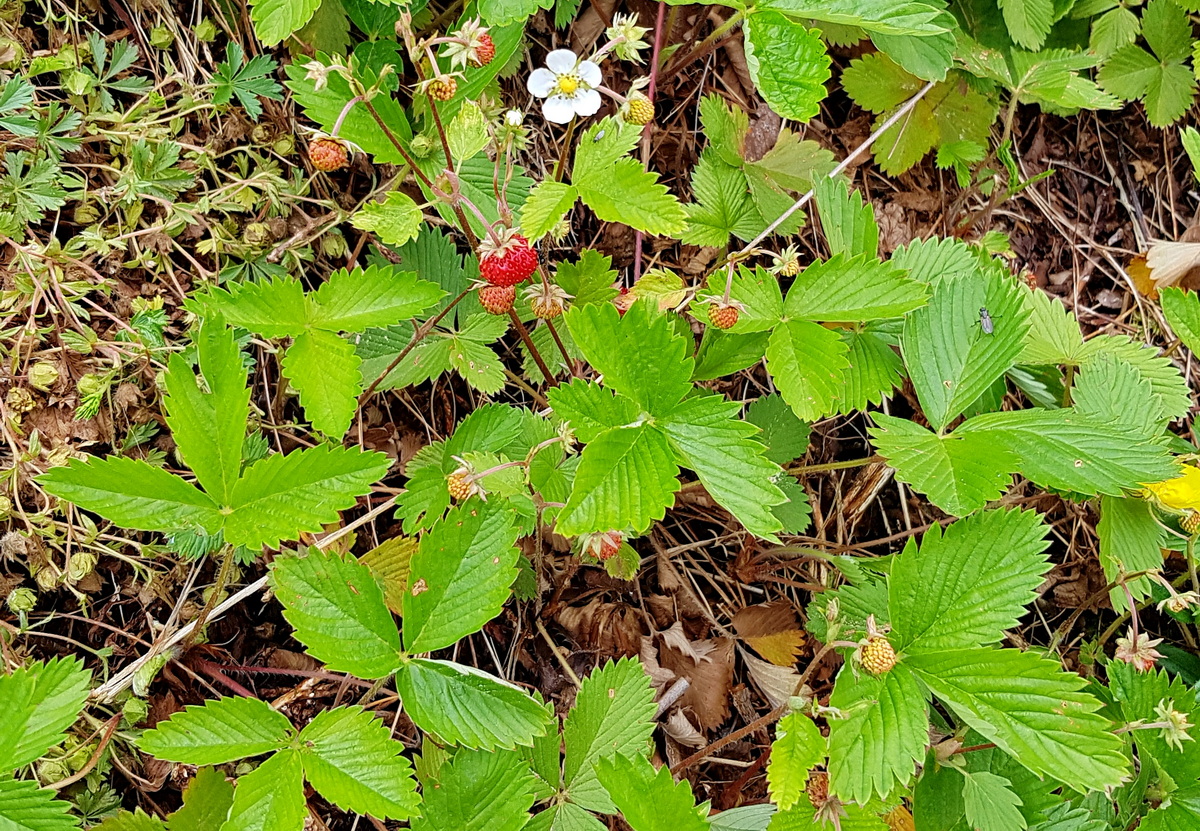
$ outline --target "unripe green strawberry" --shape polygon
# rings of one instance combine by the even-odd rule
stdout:
[[[447,476],[447,488],[452,498],[460,502],[464,501],[479,491],[478,486],[467,479],[468,475],[466,471],[458,470]]]
[[[452,76],[448,75],[444,75],[436,78],[427,83],[426,90],[427,94],[433,99],[444,102],[451,100],[454,96],[457,90],[457,80]]]
[[[866,643],[861,647],[860,660],[863,668],[873,675],[881,675],[891,670],[897,663],[895,651],[887,638],[879,635],[869,637]]]
[[[479,289],[479,299],[483,307],[489,314],[498,315],[505,315],[512,309],[515,302],[516,292],[515,287],[509,286],[483,285]]]
[[[653,121],[655,116],[655,109],[653,103],[645,94],[635,91],[630,94],[625,105],[624,118],[629,123],[637,125],[645,125]]]
[[[710,303],[708,310],[709,318],[710,323],[718,329],[723,330],[731,329],[738,322],[739,316],[739,312],[736,306],[718,301]]]
[[[1190,535],[1195,535],[1200,527],[1200,512],[1193,510],[1188,512],[1186,516],[1180,522],[1181,527]]]
[[[525,294],[534,316],[540,319],[549,320],[556,318],[564,312],[565,302],[570,296],[560,287],[554,284],[534,282],[536,283],[525,290]]]
[[[344,144],[334,138],[326,137],[317,139],[309,143],[308,148],[309,157],[314,167],[323,172],[332,172],[346,167],[349,160],[348,152]]]

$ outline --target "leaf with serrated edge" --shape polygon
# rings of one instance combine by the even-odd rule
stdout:
[[[183,806],[168,817],[168,831],[208,831],[219,826],[227,815],[233,799],[234,787],[220,770],[209,766],[198,769],[195,776],[188,784],[183,793]]]
[[[578,197],[576,189],[570,185],[548,179],[538,183],[530,193],[521,211],[520,224],[522,234],[531,242],[535,242],[551,231],[573,206]]]
[[[531,746],[535,738],[545,734],[551,719],[548,710],[519,688],[474,668],[446,661],[416,659],[406,663],[396,672],[396,683],[407,714],[417,726],[449,743],[477,749],[511,748],[518,745]]]
[[[271,338],[289,336],[302,330],[308,324],[311,313],[311,306],[301,284],[296,278],[288,276],[252,282],[232,283],[223,288],[212,287],[194,297],[187,306],[200,315],[217,313],[229,324],[245,328]],[[232,341],[232,333],[227,335]]]
[[[275,754],[251,773],[241,776],[238,780],[228,818],[220,827],[218,831],[301,831],[308,812],[304,791],[302,768],[299,751],[288,749]]]
[[[1084,341],[1076,318],[1061,301],[1042,291],[1021,291],[1021,297],[1030,316],[1030,325],[1022,351],[1017,360],[1017,364],[1032,365],[1076,364],[1081,357]]]
[[[72,804],[55,798],[56,792],[49,789],[39,789],[36,783],[28,780],[17,780],[7,775],[0,775],[0,828],[10,831],[69,831],[79,826],[79,818],[67,814]]]
[[[1004,777],[984,771],[965,774],[962,793],[967,821],[974,827],[986,831],[1001,831],[1024,828],[1025,820],[1019,807],[1022,803],[1020,797],[1011,790],[1011,782]]]
[[[919,761],[923,759],[928,739],[928,718],[923,690],[910,671],[901,662],[882,676],[856,675],[851,667],[843,666],[829,703],[843,712],[847,717],[830,721],[829,750],[830,788],[844,799],[864,803],[875,794],[886,799],[897,783],[904,785],[912,776]]]
[[[141,808],[137,808],[134,812],[124,811],[108,818],[98,825],[92,826],[91,831],[163,831],[166,827],[161,820],[144,813]]]
[[[368,328],[389,326],[423,313],[439,302],[447,293],[435,283],[420,279],[411,271],[402,271],[393,266],[372,266],[366,269],[338,270],[311,295],[313,302],[312,325],[323,329],[345,332],[361,332]]]
[[[1082,792],[1118,784],[1128,772],[1128,761],[1122,753],[1123,739],[1112,732],[1111,722],[1096,713],[1101,703],[1081,690],[1087,683],[1079,676],[1062,671],[1057,661],[1014,649],[976,648],[908,656],[904,662],[931,691],[971,727],[1035,773],[1044,774]]]
[[[901,351],[918,396],[932,428],[939,431],[971,404],[1013,365],[1022,350],[1028,325],[1018,291],[1012,280],[989,272],[982,280],[976,275],[943,281],[935,288],[929,304],[906,317],[901,342]],[[995,322],[994,332],[987,334],[980,324],[980,308],[987,308]]]
[[[37,482],[47,492],[87,510],[95,511],[123,528],[150,531],[171,531],[200,528],[212,534],[220,527],[222,519],[218,506],[210,497],[181,478],[141,460],[112,456],[103,459],[91,458],[86,461],[72,459],[67,465],[52,468],[37,478]]]
[[[302,730],[298,739],[306,778],[321,795],[345,811],[370,815],[378,819],[408,819],[421,811],[410,762],[403,755],[404,745],[392,739],[390,730],[371,713],[357,706],[338,708],[321,712]]]
[[[845,179],[824,177],[814,184],[815,197],[821,220],[821,225],[831,253],[852,257],[859,255],[874,258],[878,256],[879,232],[872,205],[865,204],[860,191],[850,192]]]
[[[1172,329],[1187,348],[1195,354],[1200,353],[1200,297],[1195,293],[1171,286],[1160,290],[1160,299],[1163,311]]]
[[[746,62],[755,85],[772,109],[783,117],[803,122],[819,114],[819,104],[827,95],[825,84],[830,77],[830,59],[816,29],[808,29],[781,14],[768,11],[758,11],[748,17],[745,27]]]
[[[420,208],[411,197],[399,191],[393,191],[388,193],[383,202],[367,202],[351,219],[351,224],[361,230],[374,233],[380,240],[389,245],[401,245],[416,238],[421,228],[423,216]]]
[[[595,762],[606,756],[616,754],[627,756],[648,754],[656,710],[653,687],[639,660],[625,658],[614,663],[610,661],[583,680],[574,705],[564,724],[564,779],[569,799],[580,806],[602,813],[615,813],[617,809],[595,772]]]
[[[710,826],[697,806],[688,781],[684,779],[677,783],[673,779],[668,765],[655,769],[644,756],[610,755],[599,760],[596,765],[597,776],[625,820],[633,831],[703,831]]]
[[[639,417],[638,409],[630,399],[617,395],[593,382],[576,379],[568,383],[557,386],[547,391],[547,397],[556,416],[569,423],[577,439],[585,443],[590,442],[609,429],[632,424]]]
[[[236,696],[211,699],[203,705],[192,705],[157,724],[155,728],[142,734],[137,745],[142,751],[163,760],[198,765],[221,764],[278,750],[286,746],[293,733],[291,725],[285,716],[258,699]]]
[[[282,365],[283,373],[299,393],[305,415],[314,428],[332,438],[339,439],[345,434],[357,409],[357,397],[363,387],[363,379],[360,370],[361,361],[350,342],[331,332],[319,330],[311,330],[298,335],[283,357]]]
[[[867,409],[868,404],[878,404],[900,386],[904,377],[903,361],[886,339],[878,333],[869,329],[854,330],[842,329],[839,334],[848,347],[848,366],[844,375],[844,386],[836,401],[837,413],[846,413]]]
[[[604,379],[604,385],[630,398],[652,415],[666,414],[675,408],[692,387],[690,379],[693,367],[689,343],[677,333],[666,315],[659,314],[646,303],[634,303],[623,317],[611,303],[572,308],[565,318],[572,337],[591,365]]]
[[[784,317],[792,319],[845,322],[854,322],[897,317],[922,306],[928,297],[928,287],[908,278],[904,271],[890,264],[862,255],[852,257],[836,254],[828,260],[815,262],[799,274],[789,291],[784,304]]]
[[[1166,531],[1156,518],[1148,502],[1137,498],[1102,496],[1100,500],[1100,520],[1095,529],[1099,543],[1098,556],[1106,578],[1114,586],[1109,595],[1115,611],[1124,612],[1127,606],[1126,588],[1136,602],[1150,595],[1151,581],[1145,576],[1129,580],[1125,575],[1142,571],[1153,571],[1162,567]]]
[[[759,427],[761,431],[759,439],[767,448],[764,456],[771,461],[781,465],[804,456],[809,446],[810,426],[796,417],[778,394],[771,394],[756,398],[746,409],[746,421]]]
[[[409,587],[404,599],[404,642],[408,651],[415,653],[431,652],[446,647],[475,632],[499,613],[511,594],[511,587],[517,575],[518,550],[514,546],[518,534],[510,510],[502,506],[472,503],[453,508],[424,535],[410,565]]]
[[[287,555],[279,557],[272,563],[271,584],[277,597],[284,607],[284,616],[295,630],[295,637],[306,646],[313,657],[324,662],[331,670],[349,672],[361,678],[383,678],[400,664],[400,637],[384,599],[383,591],[367,566],[352,557],[310,548],[305,556]]]
[[[783,299],[778,279],[772,274],[759,266],[752,270],[740,266],[735,273],[731,288],[731,297],[744,305],[745,309],[732,331],[736,333],[749,333],[769,330],[778,324],[783,315]],[[711,293],[718,294],[723,292],[726,276],[722,270],[709,278],[708,288]]]
[[[534,802],[534,778],[523,755],[517,752],[489,752],[465,750],[459,752],[438,771],[436,788],[426,782],[422,817],[411,822],[412,831],[521,831],[529,820],[529,810]]]
[[[254,24],[255,33],[265,46],[272,46],[284,40],[287,36],[303,27],[313,15],[320,4],[320,0],[252,0],[251,18]]]
[[[986,645],[999,642],[1004,632],[1017,624],[1037,595],[1036,591],[1049,567],[1046,554],[1048,528],[1035,511],[998,510],[982,512],[950,524],[944,531],[933,525],[922,538],[919,549],[911,539],[894,561],[888,584],[893,646],[906,655]]]
[[[799,803],[805,791],[809,770],[824,761],[827,751],[827,743],[812,719],[804,713],[793,712],[783,716],[776,729],[776,736],[771,748],[771,756],[767,766],[767,782],[772,801],[782,810],[786,810]]]
[[[644,424],[607,430],[585,446],[576,472],[573,490],[558,518],[558,533],[570,536],[591,532],[599,532],[629,527],[639,534],[664,515],[680,486],[675,456],[667,437],[659,428]]]
[[[772,477],[780,473],[780,467],[764,457],[766,447],[754,437],[759,432],[755,426],[736,417],[741,406],[716,394],[690,397],[661,425],[673,446],[683,457],[686,465],[695,471],[709,493],[753,534],[771,540],[782,526],[769,509],[785,501],[783,493],[772,481]]]
[[[247,374],[231,329],[218,320],[209,320],[193,331],[201,370],[208,392],[202,391],[192,367],[178,354],[172,355],[164,378],[167,394],[164,398],[167,420],[181,458],[194,472],[199,483],[214,500],[227,502],[241,469],[249,408],[250,392],[246,385]]]
[[[7,771],[20,768],[35,761],[64,738],[63,734],[76,720],[87,696],[90,674],[76,658],[56,658],[44,663],[36,662],[16,669],[10,674],[0,674],[0,702],[4,702],[4,717],[0,724],[0,767]]]
[[[391,464],[385,454],[320,444],[316,447],[266,457],[246,469],[234,489],[232,503],[233,511],[225,516],[225,537],[228,542],[254,549],[265,546],[276,547],[283,539],[295,539],[301,532],[318,532],[326,524],[338,521],[338,511],[353,507],[358,497],[369,492],[372,484],[382,478]]]
[[[836,332],[809,321],[789,320],[776,327],[770,336],[766,352],[767,368],[784,399],[801,420],[813,421],[832,411],[842,386],[843,375],[848,365],[848,348]]]

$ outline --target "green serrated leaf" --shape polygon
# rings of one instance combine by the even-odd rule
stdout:
[[[678,201],[659,180],[657,174],[647,171],[640,162],[624,155],[634,145],[620,135],[631,136],[636,143],[637,131],[627,127],[623,130],[617,122],[607,118],[587,131],[577,145],[571,180],[582,200],[603,221],[621,223],[650,234],[669,235],[677,233],[685,227],[686,213]],[[595,139],[602,129],[605,135],[601,140]]]
[[[71,804],[55,798],[56,792],[49,789],[39,789],[36,782],[25,780],[17,780],[8,775],[0,776],[0,827],[8,831],[67,831],[78,827],[79,819],[68,814]]]
[[[607,430],[632,424],[638,417],[639,413],[636,405],[630,400],[592,382],[576,379],[567,384],[562,384],[548,391],[547,397],[556,416],[569,423],[577,439],[585,444],[594,440]]]
[[[224,772],[212,767],[201,767],[183,792],[183,806],[168,817],[167,825],[168,831],[210,831],[221,824],[227,815],[233,799],[234,785],[226,779]]]
[[[913,674],[901,663],[879,677],[864,674],[856,678],[853,669],[847,666],[840,673],[829,703],[845,713],[846,718],[831,720],[829,738],[829,773],[831,790],[846,799],[864,803],[876,794],[885,800],[897,784],[904,785],[912,776],[917,763],[923,759],[928,739],[928,719],[923,691]]]
[[[898,267],[864,255],[849,257],[839,253],[824,261],[814,262],[798,275],[787,295],[783,311],[785,318],[840,322],[856,322],[897,317],[923,306],[929,295],[928,287],[912,280]]]
[[[597,776],[595,765],[602,758],[613,755],[645,757],[649,752],[656,708],[653,689],[640,661],[626,658],[615,662],[610,661],[583,680],[577,695],[575,704],[566,720],[563,731],[564,751],[563,774],[567,797],[577,805],[602,813],[615,813],[618,809]]]
[[[1042,47],[1054,21],[1054,5],[1052,0],[998,0],[1008,31],[1014,42],[1023,47],[1032,51],[1037,51]]]
[[[353,507],[358,497],[368,492],[372,484],[383,477],[391,463],[384,454],[323,445],[290,453],[271,455],[249,466],[235,485],[231,502],[233,510],[225,516],[224,532],[227,542],[256,550],[264,546],[277,547],[282,539],[295,539],[299,533],[320,531],[323,525],[338,521],[338,511]]]
[[[273,46],[305,25],[317,10],[321,0],[255,0],[251,5],[251,17],[257,37],[265,46]]]
[[[538,183],[530,192],[521,210],[520,225],[523,235],[532,242],[536,242],[552,230],[564,217],[574,204],[578,197],[578,192],[572,185],[547,179]]]
[[[292,726],[285,716],[258,699],[232,696],[207,701],[204,705],[190,705],[141,735],[137,745],[142,751],[163,760],[198,765],[215,765],[272,752],[286,747],[293,733]]]
[[[404,745],[391,738],[391,731],[370,712],[356,706],[337,708],[321,712],[302,730],[299,737],[305,776],[321,795],[345,811],[370,815],[379,819],[407,819],[419,813],[421,804],[409,760],[403,755]]]
[[[275,754],[252,772],[241,776],[238,780],[228,818],[220,827],[218,831],[301,831],[308,812],[304,791],[302,767],[299,751],[287,749]]]
[[[0,675],[0,701],[4,702],[4,718],[0,726],[0,767],[6,771],[18,769],[35,761],[64,739],[64,733],[77,719],[87,697],[90,674],[76,658],[56,658],[44,663],[39,661],[16,669],[9,674]]]
[[[766,351],[767,367],[781,395],[801,420],[814,421],[834,410],[848,363],[848,348],[835,331],[806,320],[788,320],[777,326],[769,338]]]
[[[804,456],[809,446],[810,425],[798,419],[778,394],[771,394],[757,398],[746,408],[746,421],[759,427],[762,432],[759,438],[767,447],[764,457],[778,464],[784,464]]]
[[[124,811],[108,818],[103,822],[92,827],[94,831],[165,831],[166,827],[162,820],[144,813],[141,808],[137,808],[134,812]]]
[[[686,779],[677,783],[673,780],[668,765],[655,769],[644,756],[611,755],[600,759],[596,766],[597,776],[625,820],[633,831],[704,831],[709,825],[703,813],[698,810],[689,784]]]
[[[975,730],[1036,773],[1047,775],[1082,792],[1117,784],[1126,775],[1128,763],[1122,752],[1122,737],[1112,734],[1110,721],[1095,713],[1101,704],[1089,694],[1080,691],[1086,682],[1077,675],[1063,672],[1057,663],[1035,654],[1012,649],[978,648],[908,656],[904,662],[939,699]]]
[[[878,256],[879,231],[872,206],[864,202],[860,191],[850,192],[844,179],[823,177],[815,184],[815,197],[821,219],[822,228],[831,254],[839,254],[852,258],[860,254],[872,260]]]
[[[1124,588],[1128,589],[1136,602],[1150,595],[1151,584],[1149,578],[1123,579],[1125,575],[1141,571],[1150,571],[1161,568],[1166,531],[1154,516],[1148,503],[1141,499],[1102,495],[1100,502],[1100,520],[1096,528],[1099,544],[1099,557],[1106,579],[1116,585],[1109,595],[1114,609],[1124,611],[1128,605]]]
[[[313,657],[325,662],[331,670],[349,672],[361,678],[382,678],[394,671],[400,662],[400,637],[386,604],[382,589],[368,567],[352,557],[311,548],[305,556],[285,556],[277,558],[272,565],[271,582],[276,595],[284,607],[284,616],[295,629],[295,637],[306,646]]]
[[[1020,810],[1021,800],[1011,789],[1011,782],[1006,778],[987,772],[968,773],[964,778],[962,793],[967,821],[981,831],[1019,831],[1026,827],[1026,822]]]
[[[328,436],[338,438],[345,434],[357,409],[357,397],[363,388],[363,378],[360,370],[361,360],[350,342],[331,332],[320,330],[311,330],[297,335],[284,355],[282,368],[285,375],[298,392],[305,415],[314,428]]]
[[[416,653],[430,652],[446,647],[475,632],[499,613],[511,594],[511,587],[517,575],[518,550],[514,546],[518,532],[506,508],[474,503],[454,508],[424,536],[410,566],[409,587],[404,600],[404,642],[408,651]]]
[[[422,817],[411,822],[413,831],[522,831],[529,819],[529,811],[534,801],[534,778],[522,754],[515,752],[487,752],[462,750],[438,771],[436,788],[426,782]]]
[[[904,378],[903,362],[891,344],[890,339],[869,328],[856,330],[842,330],[839,335],[848,346],[848,366],[844,375],[844,387],[837,400],[837,412],[844,413],[866,409],[869,404],[878,404],[900,386]]]
[[[818,114],[820,101],[828,94],[824,85],[830,76],[830,59],[817,32],[777,12],[757,11],[746,19],[746,58],[751,77],[759,91],[774,111],[786,118],[804,122]]]
[[[351,219],[351,224],[358,229],[374,233],[383,242],[390,245],[400,245],[417,238],[423,218],[420,209],[411,197],[399,191],[390,191],[382,202],[370,202],[363,206]]]
[[[1160,296],[1163,312],[1176,335],[1193,354],[1200,353],[1200,298],[1194,293],[1172,286],[1160,290]]]
[[[433,282],[419,278],[415,272],[392,267],[371,266],[365,269],[338,269],[311,296],[314,306],[311,315],[311,325],[327,330],[341,332],[362,332],[369,328],[386,327],[421,314],[435,306],[448,293]]]
[[[547,709],[519,688],[473,668],[446,661],[416,659],[403,664],[396,674],[397,689],[404,703],[406,712],[417,726],[449,743],[484,750],[532,745],[535,738],[546,733],[551,717]]]
[[[783,716],[776,729],[776,737],[771,747],[771,756],[767,766],[767,780],[771,799],[780,810],[787,810],[801,801],[804,795],[810,769],[824,761],[827,753],[827,743],[812,718],[801,712],[793,712]]]
[[[1048,529],[1035,511],[999,510],[982,512],[951,524],[943,531],[934,525],[923,536],[919,550],[911,540],[893,563],[889,581],[889,601],[894,647],[905,655],[930,653],[999,643],[1005,631],[1015,626],[1033,601],[1050,565],[1046,556]]]

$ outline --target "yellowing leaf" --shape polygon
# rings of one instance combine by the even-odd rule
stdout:
[[[402,615],[403,597],[408,583],[411,559],[418,546],[418,541],[414,538],[396,537],[385,541],[360,558],[360,562],[368,567],[371,572],[382,584],[386,603],[389,609],[397,615]]]
[[[739,636],[765,659],[778,666],[789,667],[793,666],[805,639],[794,609],[790,601],[783,599],[769,603],[746,607],[734,615],[733,626]]]

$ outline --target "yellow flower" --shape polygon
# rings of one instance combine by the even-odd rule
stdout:
[[[1177,510],[1183,510],[1187,509],[1200,510],[1200,468],[1189,465],[1183,465],[1181,476],[1161,482],[1143,486],[1167,507]]]

